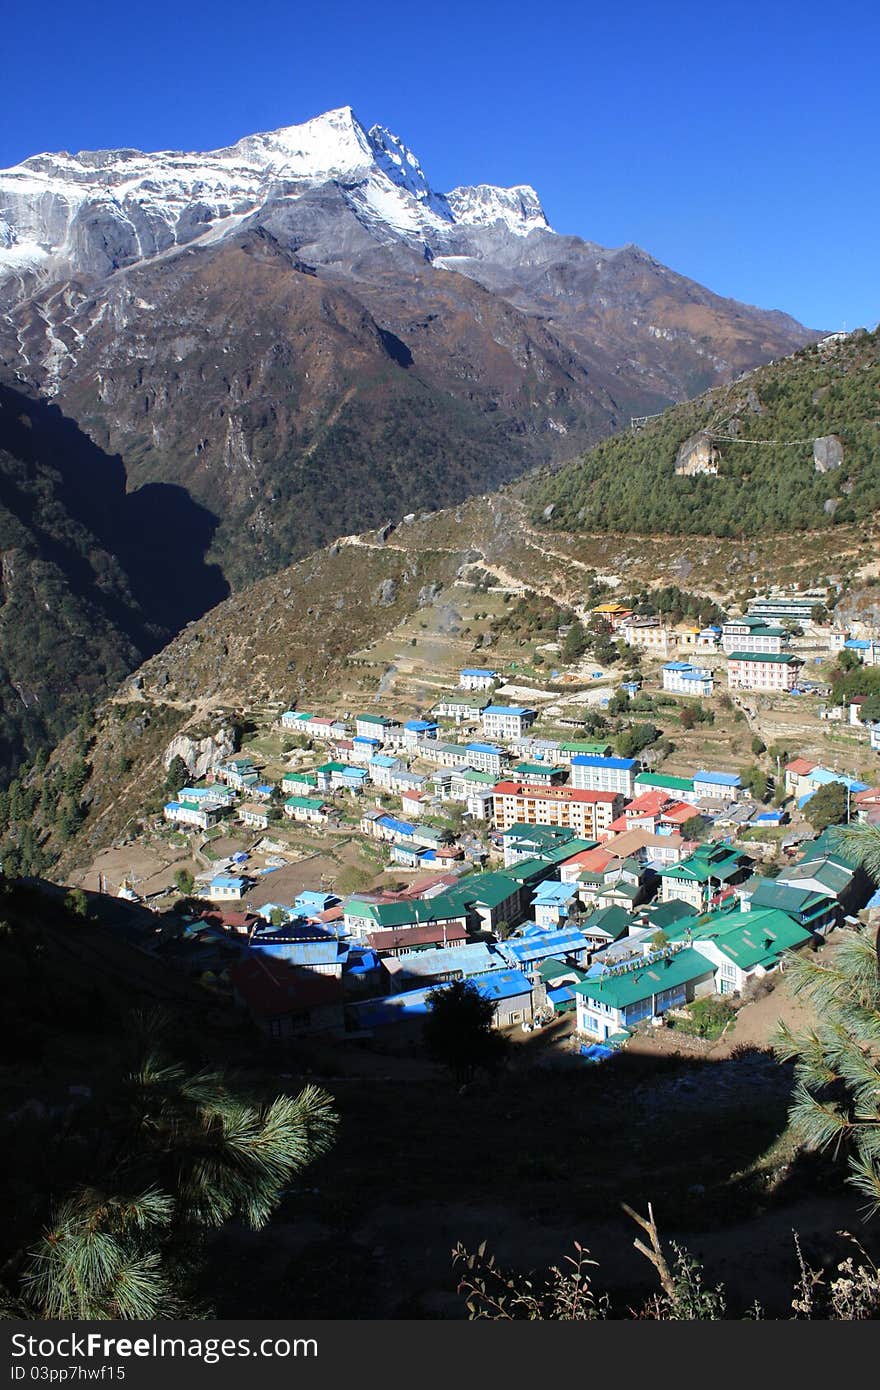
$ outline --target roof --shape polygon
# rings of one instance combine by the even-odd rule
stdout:
[[[759,965],[775,962],[786,950],[797,948],[812,939],[812,931],[796,922],[786,912],[773,908],[754,908],[747,912],[737,911],[712,914],[709,920],[699,919],[693,930],[694,939],[712,940],[718,950],[742,969],[747,970]]]
[[[572,766],[584,766],[627,771],[638,765],[636,759],[617,758],[590,754],[586,755],[579,754],[572,757]]]
[[[570,786],[551,786],[528,784],[511,781],[502,781],[497,783],[494,790],[496,795],[518,796],[565,802],[598,803],[612,803],[617,800],[619,794],[609,791],[601,791],[589,789],[577,789]]]
[[[582,924],[582,930],[586,936],[596,932],[600,932],[609,936],[614,940],[626,934],[631,922],[630,913],[625,909],[616,905],[611,905],[591,914]]]
[[[663,991],[682,985],[714,972],[711,962],[694,948],[687,947],[669,953],[653,961],[649,958],[630,969],[621,969],[621,973],[607,973],[574,986],[574,992],[588,999],[602,1002],[615,1009],[623,1009]]]
[[[474,978],[474,985],[483,997],[492,1001],[499,1002],[504,999],[517,997],[521,995],[532,995],[532,985],[528,978],[520,971],[515,969],[493,971],[491,974]]]
[[[741,787],[741,779],[739,775],[730,773],[710,771],[700,771],[694,774],[694,784],[700,782],[715,785],[735,787]]]
[[[785,769],[786,773],[790,772],[798,776],[804,776],[810,773],[819,765],[814,762],[803,758],[797,758],[786,764]]]
[[[606,756],[610,753],[611,745],[607,743],[588,741],[571,741],[560,744],[560,751],[566,753],[573,753],[602,756]]]
[[[643,772],[638,774],[635,779],[635,784],[655,789],[683,792],[693,792],[693,779],[669,775],[669,774]]]
[[[729,662],[749,661],[776,664],[784,664],[801,663],[801,659],[790,653],[771,653],[744,651],[736,651],[729,654]]]
[[[529,777],[547,777],[558,776],[565,770],[556,766],[545,764],[531,764],[522,762],[512,769],[513,773],[524,780],[528,780]]]
[[[450,896],[466,903],[470,902],[484,907],[496,907],[520,891],[520,884],[506,872],[496,871],[465,876],[452,891]]]
[[[301,809],[320,810],[326,805],[321,798],[305,796],[291,796],[285,800],[284,805]]]
[[[232,889],[241,890],[245,887],[245,880],[239,877],[235,877],[221,874],[214,877],[210,883],[210,887],[220,887]]]
[[[472,742],[465,746],[464,752],[476,752],[497,755],[502,757],[506,754],[504,750],[495,745],[478,742]]]
[[[259,956],[252,956],[230,966],[228,971],[230,982],[251,1012],[260,1017],[273,1017],[303,1011],[323,1005],[331,1005],[342,1000],[342,983],[333,976],[322,975],[312,970],[300,970],[282,961]]]
[[[493,670],[486,668],[462,668],[459,674],[463,675],[494,678],[497,673]]]
[[[589,943],[584,934],[573,927],[564,927],[558,931],[536,931],[525,937],[510,937],[498,947],[501,954],[512,961],[513,965],[529,965],[536,960],[544,960],[557,956],[572,955],[576,952],[588,951]]]
[[[694,853],[680,863],[664,868],[661,872],[662,877],[705,883],[712,879],[723,881],[731,877],[741,868],[744,857],[723,845],[713,846],[701,845]]]
[[[377,951],[397,949],[402,946],[412,947],[440,942],[456,943],[467,941],[467,930],[457,923],[435,924],[399,929],[382,929],[368,934],[367,938],[371,948]]]
[[[406,721],[404,728],[409,731],[420,732],[437,727],[435,722],[417,719]]]
[[[510,716],[523,717],[529,715],[534,715],[537,711],[525,707],[521,707],[498,705],[488,705],[483,712],[483,716],[492,715]]]
[[[357,714],[355,721],[357,723],[367,723],[387,727],[392,724],[392,720],[385,716],[376,714]]]
[[[392,756],[379,754],[372,757],[369,761],[370,766],[389,768],[397,768],[399,760]]]

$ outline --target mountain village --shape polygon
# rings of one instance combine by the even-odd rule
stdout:
[[[590,666],[590,657],[547,682],[587,684],[581,707],[546,704],[552,693],[492,665],[461,667],[455,685],[411,718],[386,693],[382,707],[338,714],[279,708],[265,717],[256,738],[192,776],[179,756],[168,761],[181,775],[158,820],[144,825],[186,867],[153,892],[139,894],[136,874],[95,885],[153,909],[155,926],[127,927],[142,948],[172,961],[275,1040],[313,1032],[339,1038],[408,1037],[427,1012],[431,992],[455,980],[469,980],[494,1006],[496,1027],[530,1033],[555,1022],[554,1036],[569,1053],[591,1062],[611,1058],[633,1038],[668,1031],[706,1038],[735,1028],[735,1009],[771,985],[792,951],[821,949],[830,934],[880,913],[880,890],[835,843],[833,827],[816,834],[810,822],[810,799],[833,783],[845,794],[845,821],[880,823],[880,723],[872,697],[853,696],[843,704],[815,703],[830,692],[810,671],[840,659],[851,672],[880,665],[880,639],[863,624],[857,636],[813,621],[824,593],[793,591],[753,599],[745,612],[711,625],[636,615],[626,604],[607,601],[582,610],[583,621],[633,655],[638,671],[630,680]],[[658,700],[677,714],[723,705],[741,719],[755,712],[748,701],[811,702],[819,729],[844,729],[860,750],[863,777],[786,749],[762,789],[728,766],[695,766],[685,775],[661,770],[651,745],[623,756],[615,739],[590,732],[608,709],[637,714]],[[337,869],[321,852],[335,844],[357,846],[359,870]]]

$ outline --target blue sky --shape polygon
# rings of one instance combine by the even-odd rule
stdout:
[[[349,103],[364,122],[385,124],[412,146],[436,189],[476,182],[535,184],[554,227],[610,246],[636,241],[659,259],[717,291],[765,307],[782,308],[814,327],[874,326],[880,315],[877,241],[880,207],[877,179],[879,7],[864,0],[795,4],[788,0],[594,4],[590,0],[519,3],[329,3],[307,6],[270,0],[253,7],[216,0],[212,7],[184,7],[157,0],[148,7],[43,0],[38,9],[13,0],[4,13],[0,168],[41,150],[119,147],[204,149]]]

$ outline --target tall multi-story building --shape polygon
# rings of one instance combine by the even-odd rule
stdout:
[[[789,690],[796,686],[798,676],[803,663],[801,659],[789,653],[767,653],[748,651],[736,651],[729,654],[727,670],[729,688],[771,692]]]
[[[493,813],[496,827],[503,831],[517,824],[558,826],[572,830],[580,838],[597,839],[605,832],[623,808],[624,796],[617,792],[579,789],[570,786],[546,787],[511,781],[496,783],[493,796]]]

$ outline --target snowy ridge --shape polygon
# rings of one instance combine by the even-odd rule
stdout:
[[[168,151],[149,153],[128,149],[35,155],[0,173],[0,282],[5,281],[6,300],[18,298],[41,284],[79,272],[101,277],[118,268],[188,244],[212,231],[225,236],[271,198],[293,199],[328,182],[337,182],[366,225],[379,223],[401,238],[431,241],[455,228],[500,226],[522,237],[535,229],[549,230],[538,196],[529,186],[501,189],[486,185],[457,189],[447,196],[433,191],[416,157],[399,138],[378,125],[367,131],[349,107],[341,107],[298,125],[246,137],[231,146],[203,154]]]

